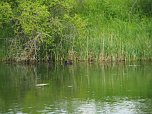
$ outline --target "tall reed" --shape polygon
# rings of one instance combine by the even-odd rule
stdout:
[[[80,5],[82,6],[81,7],[77,6],[81,11],[77,10],[80,14],[88,19],[89,26],[87,29],[87,35],[80,39],[81,44],[84,44],[76,47],[77,50],[81,50],[78,53],[81,59],[85,56],[85,60],[94,61],[92,60],[98,61],[96,60],[109,61],[124,61],[129,60],[127,61],[140,60],[151,59],[152,57],[152,22],[151,17],[146,16],[139,11],[140,12],[133,12],[133,8],[136,7],[134,2],[130,0],[128,1],[124,1],[116,0],[112,1],[108,0],[109,1],[103,0],[89,0]],[[81,40],[81,39],[85,39],[86,40]]]

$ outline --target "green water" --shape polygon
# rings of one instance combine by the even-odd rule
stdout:
[[[85,64],[81,63],[76,65],[68,66],[59,65],[53,66],[49,66],[46,64],[34,66],[7,64],[0,64],[0,114],[147,114],[152,113],[152,64],[148,63],[142,63],[131,64],[107,65]],[[38,87],[38,84],[46,84],[48,85]]]

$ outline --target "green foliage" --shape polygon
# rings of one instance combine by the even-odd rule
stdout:
[[[11,34],[8,36],[14,36],[11,40],[10,49],[10,57],[19,60],[39,60],[44,59],[46,60],[50,58],[57,60],[69,59],[76,60],[74,59],[87,60],[85,59],[92,60],[130,60],[151,58],[152,54],[151,47],[152,49],[152,43],[151,35],[152,31],[151,10],[151,0],[84,0],[27,0],[16,0],[12,1],[8,0],[3,0],[3,2],[0,2],[0,24],[3,28],[1,35],[2,36],[7,36],[9,33],[2,32],[8,30]]]
[[[137,0],[135,1],[134,2],[132,6],[132,8],[133,12],[138,13],[140,12],[142,16],[143,15],[150,17],[152,16],[152,1],[150,0]]]
[[[2,26],[2,23],[9,23],[13,17],[13,13],[10,5],[6,2],[0,2],[0,26]]]
[[[42,5],[36,2],[35,3],[28,1],[21,3],[18,8],[20,14],[21,14],[18,18],[19,21],[21,26],[25,33],[25,34],[32,35],[34,34],[32,33],[39,32],[45,32],[46,30],[45,31],[46,25],[47,23],[49,18],[48,17],[50,16],[48,10],[47,12],[47,7],[44,5]]]
[[[79,11],[81,15],[85,16],[88,20],[90,26],[88,28],[87,42],[80,43],[85,45],[86,46],[80,45],[84,48],[81,55],[86,57],[89,58],[96,60],[115,60],[133,60],[151,58],[152,54],[151,49],[150,49],[152,46],[151,42],[152,42],[151,36],[152,30],[152,23],[150,15],[151,9],[150,1],[148,0],[142,1],[144,0],[136,0],[138,1],[128,0],[90,0],[86,1],[78,1],[78,4],[82,4],[75,6],[78,13]]]
[[[40,1],[42,0],[36,1],[32,0],[28,1],[27,0],[23,0],[19,1],[17,0],[13,2],[9,1],[5,1],[5,3],[1,3],[1,10],[1,16],[2,18],[5,22],[12,21],[11,26],[14,28],[15,36],[11,41],[10,50],[10,57],[12,57],[20,61],[22,60],[26,60],[30,59],[34,60],[41,59],[43,58],[48,59],[49,56],[58,56],[57,59],[61,55],[57,55],[57,53],[61,53],[65,56],[68,55],[68,50],[71,50],[71,44],[74,44],[74,40],[79,37],[84,35],[84,31],[83,31],[86,26],[85,21],[79,15],[75,14],[74,10],[73,9],[74,1],[72,0],[67,0],[61,1],[63,0]],[[13,5],[16,4],[15,8]],[[6,9],[10,9],[6,11],[5,12]]]

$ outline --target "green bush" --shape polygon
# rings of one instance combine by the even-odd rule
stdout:
[[[24,60],[36,60],[44,58],[48,60],[49,56],[55,57],[57,55],[59,59],[59,55],[56,54],[62,53],[63,57],[68,55],[68,51],[72,49],[73,48],[71,44],[74,44],[75,39],[78,38],[84,34],[84,31],[83,31],[86,26],[86,22],[80,16],[75,13],[73,9],[74,1],[67,0],[63,1],[62,0],[42,1],[35,1],[31,0],[29,1],[23,0],[21,1],[15,1],[15,3],[9,2],[11,1],[5,2],[1,2],[1,13],[0,17],[3,22],[8,23],[11,21],[13,21],[9,24],[14,28],[13,30],[15,34],[15,36],[11,41],[10,50],[10,54],[9,56],[14,59],[17,59],[17,61]],[[16,7],[11,7],[11,5],[16,3]]]

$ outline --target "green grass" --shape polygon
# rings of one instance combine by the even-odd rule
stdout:
[[[89,25],[88,30],[87,28],[88,34],[83,38],[85,39],[80,41],[82,45],[76,47],[79,51],[80,59],[83,58],[87,59],[90,58],[94,60],[108,60],[112,61],[121,60],[139,60],[143,59],[143,60],[152,58],[152,22],[151,17],[147,16],[140,12],[140,11],[135,13],[133,10],[135,10],[136,6],[135,6],[133,1],[123,1],[115,0],[111,1],[89,0],[87,2],[80,6],[78,6],[79,11],[78,9],[78,11],[81,15],[88,19]]]

